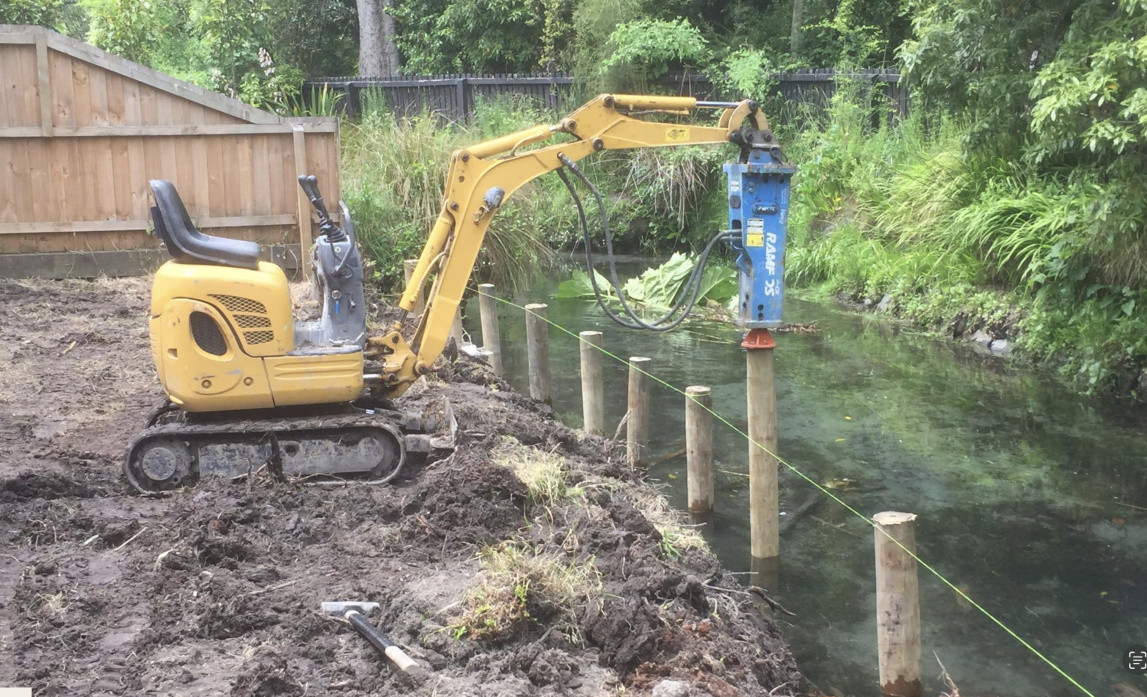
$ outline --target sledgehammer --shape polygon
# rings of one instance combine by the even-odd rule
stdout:
[[[424,679],[426,670],[400,648],[390,643],[376,627],[363,617],[380,607],[378,603],[368,602],[338,601],[340,602],[323,602],[320,607],[325,614],[343,618],[350,622],[358,632],[362,636],[381,653],[393,662],[395,666],[412,678],[418,680]]]

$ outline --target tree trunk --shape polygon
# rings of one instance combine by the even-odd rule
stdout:
[[[392,6],[393,0],[357,0],[360,39],[359,56],[359,75],[367,77],[379,77],[397,74],[399,66],[399,55],[393,39],[395,32],[394,18],[386,11]]]
[[[793,9],[790,40],[790,49],[791,57],[795,59],[799,57],[801,45],[801,27],[803,20],[803,8],[804,0],[793,0]]]
[[[394,6],[394,0],[382,0],[382,39],[383,65],[384,75],[395,75],[399,74],[400,62],[399,53],[394,40],[396,34],[394,17],[390,14],[390,8]]]

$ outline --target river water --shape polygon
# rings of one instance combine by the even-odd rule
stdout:
[[[785,321],[817,324],[819,334],[776,334],[779,454],[814,480],[833,483],[844,500],[867,516],[887,509],[916,512],[918,555],[1097,696],[1117,694],[1119,682],[1147,693],[1147,678],[1126,672],[1121,659],[1128,646],[1147,642],[1147,414],[1141,407],[1077,396],[1043,376],[976,353],[966,346],[910,334],[874,317],[789,297]],[[775,598],[798,616],[778,618],[805,674],[824,691],[855,695],[878,695],[872,529],[863,521],[827,498],[799,517],[782,537],[782,566]],[[1081,691],[924,569],[920,573],[925,695],[944,692],[935,652],[965,696],[1081,695]],[[602,330],[606,348],[622,356],[651,356],[651,372],[676,386],[711,385],[715,410],[745,428],[744,356],[735,326],[694,320],[669,333],[634,332],[613,324],[592,301],[550,299],[557,279],[536,281],[516,302],[549,302],[549,319],[573,331]],[[717,513],[702,529],[714,552],[732,571],[749,571],[747,442],[729,428],[714,423]],[[655,383],[652,387],[652,461],[649,474],[680,509],[685,504],[684,420],[684,398]],[[582,425],[577,340],[550,328],[555,413],[570,426]],[[501,336],[507,380],[527,394],[524,316],[520,310],[500,305]],[[607,431],[624,416],[627,367],[605,358]],[[786,516],[820,493],[782,467],[781,502]],[[464,324],[476,339],[480,335],[477,302],[470,302]]]

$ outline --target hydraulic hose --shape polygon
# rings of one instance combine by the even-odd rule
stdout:
[[[564,165],[572,171],[592,192],[597,202],[601,218],[610,273],[609,281],[621,304],[626,317],[619,316],[608,305],[598,284],[594,267],[592,245],[587,218],[580,198],[573,184],[562,170],[556,170],[573,198],[578,215],[585,247],[586,269],[598,304],[610,319],[622,326],[633,329],[645,329],[653,331],[668,331],[680,325],[692,310],[699,296],[703,272],[713,247],[719,241],[731,238],[735,234],[728,230],[723,230],[712,237],[703,250],[676,300],[666,313],[653,320],[646,320],[639,316],[626,300],[618,279],[612,241],[612,235],[603,198],[599,190],[574,163],[563,155],[558,155]]]

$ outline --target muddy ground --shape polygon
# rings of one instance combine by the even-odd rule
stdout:
[[[554,421],[550,409],[519,395],[466,358],[444,366],[441,379],[412,391],[406,406],[434,411],[450,398],[462,429],[454,455],[414,464],[391,486],[304,487],[261,478],[238,482],[213,481],[163,497],[135,496],[120,477],[120,460],[127,443],[162,396],[147,349],[148,279],[92,281],[0,281],[0,632],[0,686],[32,686],[36,695],[392,695],[799,695],[802,684],[792,657],[771,619],[705,549],[687,549],[646,519],[651,491],[622,465],[621,453],[604,439],[584,437]],[[517,621],[494,632],[465,624],[489,608],[475,607],[475,590],[489,577],[481,553],[508,548],[592,573],[590,589],[570,606],[548,601],[539,584],[518,584]],[[319,613],[321,600],[363,599],[382,603],[375,620],[431,672],[420,684],[395,671],[344,623]],[[566,463],[562,496],[540,501],[493,452],[507,446],[506,436]]]

